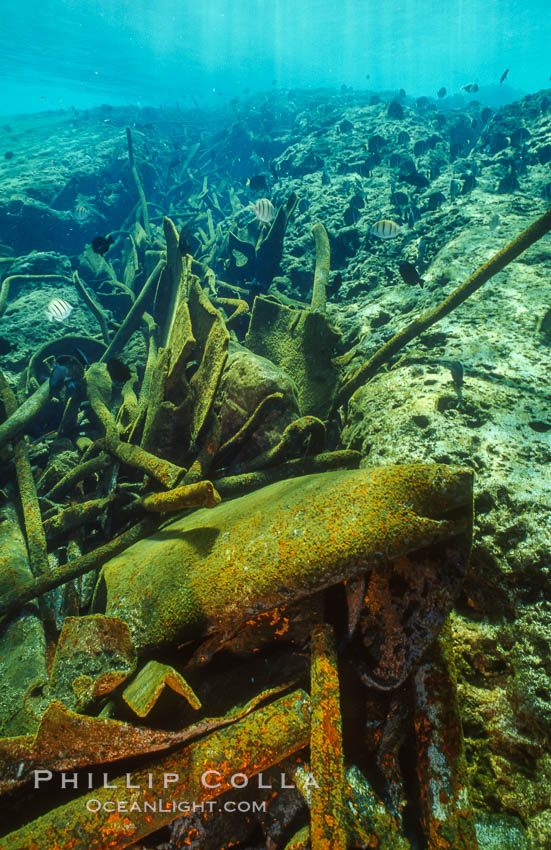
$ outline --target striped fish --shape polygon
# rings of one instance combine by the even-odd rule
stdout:
[[[72,305],[62,298],[57,297],[50,300],[47,306],[46,313],[49,321],[63,322],[69,316],[73,309]]]
[[[371,227],[369,232],[381,239],[392,239],[402,234],[403,228],[391,220],[383,219],[378,221]]]
[[[268,223],[272,221],[275,215],[275,210],[274,206],[268,198],[262,198],[253,203],[250,204],[249,209],[255,213],[255,217],[261,222]]]
[[[86,206],[82,204],[78,204],[75,208],[73,212],[73,218],[77,221],[81,222],[85,222],[90,216],[90,210]]]

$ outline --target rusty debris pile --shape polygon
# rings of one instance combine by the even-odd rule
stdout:
[[[395,337],[363,367],[349,374],[344,359],[333,357],[337,334],[325,314],[325,288],[329,271],[329,244],[322,224],[315,224],[316,265],[311,305],[283,302],[268,291],[250,303],[234,285],[217,281],[211,268],[185,252],[173,220],[150,223],[129,134],[127,142],[142,215],[126,235],[121,281],[103,257],[94,258],[128,308],[116,327],[79,273],[63,282],[74,287],[97,321],[98,335],[65,336],[34,351],[19,388],[0,373],[2,464],[12,471],[0,504],[0,764],[1,848],[177,848],[266,847],[272,850],[429,847],[472,850],[477,847],[457,700],[452,642],[447,623],[469,561],[473,518],[472,471],[442,464],[409,464],[360,469],[360,453],[340,448],[334,425],[352,393],[413,338],[459,304],[551,226],[549,212],[437,306]],[[253,245],[233,235],[232,246],[250,266],[250,274],[271,281],[297,199],[291,195]],[[1,311],[25,275],[11,275],[2,282]],[[143,368],[136,366],[131,352],[142,351]],[[241,344],[233,330],[246,328]]]

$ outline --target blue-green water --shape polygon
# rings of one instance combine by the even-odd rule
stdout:
[[[349,86],[379,90],[404,88],[409,95],[434,95],[442,85],[452,94],[474,80],[480,87],[479,99],[494,106],[547,86],[551,72],[550,44],[551,20],[545,0],[462,0],[414,0],[379,2],[364,0],[205,0],[198,2],[167,0],[156,2],[112,0],[11,0],[4,2],[0,40],[0,113],[93,106],[101,103],[151,105],[183,103],[192,95],[207,103],[226,103],[244,91],[280,87]],[[500,88],[499,80],[505,68],[511,68],[508,78]]]

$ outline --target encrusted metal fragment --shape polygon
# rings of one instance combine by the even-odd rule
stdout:
[[[30,423],[39,416],[50,399],[50,383],[47,379],[0,425],[0,448],[10,441],[15,437],[25,431]]]
[[[404,682],[438,634],[458,595],[470,552],[470,538],[456,536],[395,559],[391,572],[383,562],[371,572],[367,580],[365,600],[360,619],[360,627],[366,652],[358,659],[357,668],[365,685],[382,690],[394,690]]]
[[[311,792],[311,838],[312,850],[346,850],[347,845],[343,795],[344,783],[344,772],[339,680],[334,632],[330,625],[324,623],[314,626],[311,637],[311,692],[312,710],[310,749],[311,767],[316,783]]]
[[[334,350],[340,335],[330,324],[325,314],[309,310],[298,310],[258,295],[254,301],[251,319],[246,338],[246,346],[256,354],[266,357],[292,377],[297,387],[301,414],[319,417],[323,420],[327,420],[339,372],[332,360]]]
[[[340,469],[355,469],[359,467],[361,459],[361,453],[353,450],[339,450],[332,452],[327,452],[302,458],[295,458],[270,468],[251,472],[232,475],[217,479],[213,483],[223,499],[245,494],[281,480],[308,474],[325,472]],[[221,446],[220,452],[225,447]]]
[[[20,581],[14,586],[4,587],[4,591],[0,599],[0,618],[4,617],[13,612],[30,600],[71,580],[98,568],[109,559],[143,537],[153,533],[158,523],[150,518],[134,525],[107,543],[73,560],[54,571],[35,580],[26,582]]]
[[[231,726],[213,733],[190,745],[179,746],[162,758],[129,775],[112,779],[109,788],[95,788],[93,792],[94,806],[86,806],[92,795],[90,791],[51,811],[6,836],[2,844],[8,850],[104,850],[109,847],[121,850],[176,819],[179,814],[178,801],[191,801],[198,804],[217,797],[230,789],[233,775],[238,772],[250,778],[306,746],[309,738],[309,698],[303,691],[298,690],[254,712]],[[113,811],[110,803],[113,799],[119,802],[118,811]],[[215,771],[208,775],[208,782],[202,781],[205,771]]]
[[[140,499],[140,505],[148,512],[160,513],[177,511],[191,507],[204,507],[211,508],[219,504],[222,499],[210,481],[202,481],[195,484],[183,485],[172,490],[149,494]]]
[[[56,650],[51,675],[51,693],[70,708],[81,709],[96,699],[109,693],[135,672],[137,659],[127,624],[116,618],[108,618],[98,614],[80,617],[69,617],[65,619]]]
[[[44,531],[47,537],[54,537],[65,534],[102,515],[113,502],[116,497],[115,493],[102,498],[90,500],[72,505],[60,511],[54,516],[48,518],[44,523]]]
[[[151,660],[143,667],[129,685],[127,685],[122,694],[124,700],[139,718],[147,716],[157,701],[166,685],[184,697],[193,709],[201,708],[201,702],[191,687],[186,681],[173,667]]]
[[[474,850],[478,847],[473,814],[469,799],[469,787],[460,714],[457,700],[456,679],[451,631],[448,623],[429,651],[414,676],[415,718],[415,729],[417,741],[417,770],[420,792],[421,819],[429,850]]]
[[[235,706],[223,716],[205,718],[179,731],[158,730],[142,727],[100,716],[92,717],[74,712],[58,701],[51,701],[42,717],[36,734],[21,734],[16,737],[0,738],[0,795],[29,781],[35,769],[60,771],[112,762],[123,758],[161,751],[182,743],[191,741],[217,729],[225,727],[247,716],[263,702],[286,690],[286,686],[277,686],[260,692],[243,705]]]
[[[347,838],[347,847],[363,847],[372,850],[410,850],[410,844],[401,831],[395,819],[379,799],[357,766],[346,769],[343,785],[344,814]],[[311,806],[312,798],[317,780],[311,770],[310,765],[306,763],[295,768],[293,778],[307,803]],[[331,837],[328,843],[320,846],[332,850]],[[305,833],[301,830],[301,839],[305,840]]]
[[[30,567],[33,575],[41,575],[49,572],[46,538],[42,522],[36,487],[29,457],[28,445],[26,436],[20,436],[14,443],[14,458],[16,475],[29,556]],[[15,415],[18,409],[15,395],[2,371],[0,369],[0,396],[7,418]],[[44,600],[42,602],[42,613],[49,618]]]

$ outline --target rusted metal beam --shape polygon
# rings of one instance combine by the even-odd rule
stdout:
[[[195,807],[202,806],[204,811],[211,811],[206,804],[232,788],[243,787],[249,779],[308,745],[310,731],[309,698],[305,692],[297,690],[265,707],[259,709],[230,727],[217,731],[189,746],[179,747],[141,771],[111,780],[107,777],[106,787],[97,788],[53,810],[3,838],[1,844],[2,850],[105,850],[112,847],[118,850],[130,846]]]

